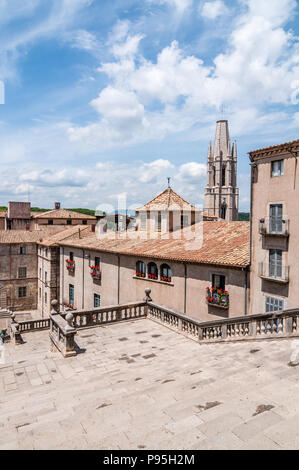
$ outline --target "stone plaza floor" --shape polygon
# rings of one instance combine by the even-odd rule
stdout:
[[[5,364],[0,366],[0,449],[180,449],[299,449],[299,366],[291,366],[292,340],[284,340],[200,345],[150,320],[146,319],[80,331],[76,338],[81,354],[65,360],[59,353],[50,353],[49,332],[29,333],[23,336],[25,345],[5,344]]]

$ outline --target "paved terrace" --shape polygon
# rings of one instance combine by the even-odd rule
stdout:
[[[292,340],[281,340],[222,344],[200,345],[152,321],[147,319],[80,331],[76,337],[82,353],[76,357],[65,359],[58,353],[49,352],[49,332],[40,332],[24,334],[25,345],[6,344],[6,364],[0,367],[0,449],[225,449],[299,449],[299,367],[289,366]]]

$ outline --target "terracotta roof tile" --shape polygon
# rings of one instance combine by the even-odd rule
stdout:
[[[181,209],[195,209],[197,208],[184,199],[169,187],[164,191],[140,208],[135,211],[150,210],[159,210],[164,211],[162,210],[176,209],[180,208]]]
[[[59,245],[59,243],[67,239],[76,240],[90,235],[92,231],[91,226],[87,226],[77,225],[78,226],[68,227],[70,228],[65,227],[62,231],[60,231],[44,239],[39,243],[45,246],[52,246]]]
[[[96,217],[84,214],[79,213],[74,211],[63,209],[59,209],[55,210],[55,209],[50,211],[42,213],[37,213],[34,216],[35,219],[74,219],[83,220],[81,219],[88,220],[96,220]]]
[[[64,230],[64,227],[53,227],[40,230],[27,231],[19,230],[11,230],[7,231],[3,230],[0,230],[0,244],[8,244],[31,243],[35,243],[47,237],[47,238],[51,235]]]
[[[258,155],[261,154],[272,152],[279,152],[286,151],[291,148],[294,147],[299,147],[299,140],[295,140],[293,141],[284,143],[259,149],[252,151],[249,152],[249,154],[253,159],[257,157],[261,157],[264,155]]]
[[[61,245],[66,246],[82,247],[105,252],[157,259],[161,259],[202,264],[212,264],[224,266],[245,267],[249,265],[249,222],[212,222],[202,222],[201,226],[203,230],[203,245],[200,244],[200,223],[192,227],[192,231],[196,234],[194,239],[188,241],[188,233],[191,233],[189,228],[170,234],[168,239],[163,238],[147,239],[142,239],[146,234],[138,232],[123,235],[116,235],[110,238],[104,238],[98,239],[94,233],[83,239],[70,241],[66,240],[60,242]],[[194,241],[198,243],[193,244]]]

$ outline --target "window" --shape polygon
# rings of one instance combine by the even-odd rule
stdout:
[[[282,217],[283,213],[283,205],[281,204],[276,204],[274,205],[270,205],[270,232],[273,233],[282,233],[283,229],[283,221]]]
[[[95,257],[95,266],[100,267],[100,258],[99,257]]]
[[[185,215],[181,215],[181,226],[182,230],[183,228],[188,226],[189,219],[188,216]]]
[[[53,224],[54,226],[54,221],[52,220],[48,220],[48,225],[52,226]]]
[[[147,213],[141,213],[140,218],[140,222],[141,230],[144,231],[147,229]]]
[[[39,278],[42,279],[42,270],[40,267],[39,272]]]
[[[18,290],[18,297],[21,298],[25,298],[27,295],[27,287],[19,287]]]
[[[20,255],[26,255],[26,247],[25,246],[21,246],[20,249],[20,253],[19,251]]]
[[[49,273],[45,272],[45,282],[46,284],[48,279],[47,278],[48,274]]]
[[[27,268],[25,267],[19,267],[18,270],[18,278],[21,279],[25,279],[27,276]]]
[[[216,274],[213,274],[212,277],[212,286],[218,289],[225,290],[225,276]]]
[[[144,262],[140,261],[139,260],[136,264],[136,276],[138,277],[145,278],[146,276],[146,266]]]
[[[70,253],[69,259],[72,261],[74,261],[74,254],[75,253],[71,252]]]
[[[67,220],[67,225],[72,225],[72,220]]]
[[[161,231],[162,221],[162,217],[161,212],[158,212],[156,218],[157,216],[156,221],[156,231],[160,231],[159,232]]]
[[[225,186],[226,182],[226,168],[224,165],[222,168],[222,186]]]
[[[160,270],[160,277],[161,281],[167,282],[171,282],[172,278],[172,273],[171,268],[166,264],[162,264]]]
[[[97,294],[94,294],[94,308],[99,308],[101,305],[101,296]]]
[[[276,177],[283,176],[284,174],[284,161],[282,160],[278,160],[280,161],[276,161],[272,162],[271,167],[271,175],[272,177]]]
[[[271,297],[266,296],[266,313],[284,310],[285,306],[284,304],[284,300],[282,299]]]
[[[221,212],[220,217],[225,220],[226,218],[226,214],[227,208],[225,203],[223,204],[222,204],[221,208]]]
[[[39,288],[39,298],[41,298],[41,288]]]
[[[45,252],[45,257],[48,257],[48,249],[46,249]]]
[[[45,293],[45,303],[46,305],[48,301],[47,294],[48,293]]]
[[[148,264],[148,278],[155,280],[158,280],[158,269],[156,264],[152,262]]]
[[[87,220],[83,220],[82,223],[83,225],[87,225]]]
[[[69,303],[70,305],[74,305],[74,285],[69,284]]]
[[[282,276],[282,250],[272,249],[269,252],[269,269],[270,277],[277,278],[281,278]]]

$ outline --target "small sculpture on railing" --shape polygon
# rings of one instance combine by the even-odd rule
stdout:
[[[152,299],[150,295],[151,293],[151,289],[147,288],[146,290],[145,288],[145,292],[146,296],[144,300],[146,302],[152,302]]]
[[[74,320],[74,316],[73,314],[69,312],[66,316],[65,319],[67,323],[67,325],[65,329],[66,329],[66,331],[74,330],[74,326],[73,324]]]
[[[55,300],[52,300],[51,304],[52,308],[51,311],[51,315],[55,315],[59,313],[59,303],[57,299],[53,299]]]

